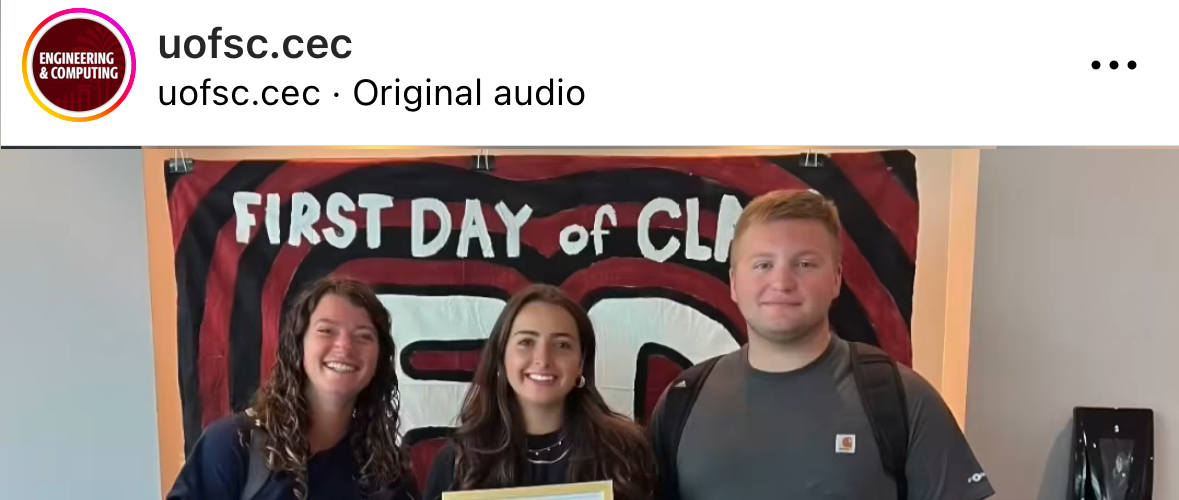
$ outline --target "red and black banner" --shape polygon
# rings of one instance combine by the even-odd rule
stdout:
[[[372,284],[392,311],[402,387],[402,405],[409,442],[442,436],[454,415],[498,305],[523,286],[537,281],[560,286],[589,310],[602,339],[596,367],[598,387],[617,409],[643,419],[667,383],[685,366],[745,342],[745,324],[729,297],[727,247],[739,208],[760,193],[781,188],[814,189],[837,203],[843,226],[844,287],[830,314],[840,336],[878,345],[905,364],[912,360],[909,337],[918,223],[915,159],[908,151],[832,154],[817,167],[801,165],[801,156],[680,158],[553,156],[450,157],[404,160],[195,162],[191,172],[167,174],[177,280],[179,378],[187,449],[210,421],[246,406],[276,356],[279,314],[302,286],[327,274],[344,274]],[[415,450],[415,463],[433,453]]]

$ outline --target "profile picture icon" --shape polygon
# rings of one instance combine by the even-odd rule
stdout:
[[[49,16],[34,29],[26,43],[22,59],[22,70],[26,87],[35,102],[49,114],[66,121],[83,122],[98,119],[114,110],[125,100],[133,84],[136,66],[133,45],[123,28],[109,16],[92,9],[74,8],[60,11]]]

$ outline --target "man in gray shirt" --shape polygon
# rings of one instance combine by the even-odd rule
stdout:
[[[897,408],[904,442],[902,477],[893,477],[883,464],[881,449],[856,379],[852,356],[863,349],[832,334],[827,311],[841,288],[840,229],[836,207],[817,193],[806,191],[775,191],[754,199],[738,219],[732,244],[730,275],[731,295],[748,323],[748,345],[711,363],[684,415],[667,415],[667,392],[652,414],[651,427],[660,464],[662,500],[806,499],[981,500],[995,493],[943,400],[927,382],[904,365],[895,368],[900,387]],[[681,378],[668,391],[685,385]]]

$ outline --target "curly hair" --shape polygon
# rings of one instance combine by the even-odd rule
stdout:
[[[307,436],[310,426],[307,404],[304,391],[308,379],[303,367],[303,342],[312,313],[322,298],[329,294],[337,295],[366,310],[377,332],[378,344],[378,360],[372,380],[357,396],[353,423],[348,433],[359,472],[358,480],[363,491],[372,492],[409,477],[406,458],[399,446],[399,399],[390,316],[370,287],[360,281],[328,277],[312,283],[289,306],[282,320],[277,358],[266,383],[257,393],[251,411],[251,425],[260,428],[266,435],[263,455],[270,471],[288,473],[294,479],[294,494],[297,499],[304,500],[307,494],[307,465],[311,454]]]
[[[514,321],[520,310],[530,302],[541,301],[559,306],[568,311],[577,324],[582,352],[584,387],[576,387],[566,396],[565,413],[573,449],[570,456],[569,480],[573,482],[612,479],[616,497],[622,500],[644,500],[652,497],[655,481],[654,453],[645,432],[628,418],[610,409],[594,385],[595,336],[592,324],[584,309],[557,288],[549,285],[533,285],[513,295],[497,319],[490,337],[484,346],[472,385],[467,394],[460,415],[460,424],[453,437],[456,454],[455,485],[459,490],[517,486],[523,476],[526,444],[522,416],[513,392],[503,372],[503,358]]]

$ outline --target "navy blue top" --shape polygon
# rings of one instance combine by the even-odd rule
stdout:
[[[542,435],[526,436],[527,449],[544,449],[543,454],[536,455],[537,461],[525,461],[523,472],[518,484],[504,486],[529,486],[570,483],[568,453],[570,449],[570,442],[562,439],[562,435],[559,431]],[[457,490],[455,471],[456,448],[454,442],[449,441],[436,455],[424,488],[423,500],[440,500],[443,492]],[[496,487],[488,484],[487,488]]]
[[[239,500],[247,479],[249,464],[249,441],[246,437],[247,417],[241,413],[217,420],[208,426],[195,444],[166,498],[170,500],[209,499]],[[411,482],[404,480],[381,489],[369,497],[363,496],[356,478],[358,468],[347,436],[333,447],[315,454],[308,461],[308,500],[331,499],[351,500],[364,498],[398,500],[412,500],[417,496]],[[294,500],[293,480],[287,473],[272,474],[255,496],[254,500]]]

